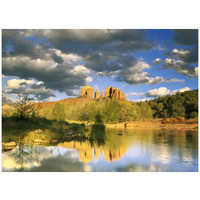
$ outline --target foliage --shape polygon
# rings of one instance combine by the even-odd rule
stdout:
[[[14,117],[14,118],[19,120],[23,120],[28,118],[36,112],[36,109],[33,102],[31,102],[31,101],[27,94],[23,93],[19,95],[18,94],[18,98],[17,100],[13,105],[13,106],[15,109],[13,113],[12,112],[12,117]]]
[[[57,102],[56,102],[53,107],[52,110],[52,119],[54,119],[58,121],[64,121],[65,119],[65,105],[61,103]]]
[[[194,90],[192,91],[188,91],[181,93],[177,93],[174,95],[169,95],[162,97],[157,98],[148,102],[148,103],[151,107],[153,111],[153,115],[155,118],[162,117],[185,117],[189,119],[190,118],[197,118],[198,116],[198,90]]]

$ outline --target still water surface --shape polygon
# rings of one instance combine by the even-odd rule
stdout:
[[[140,130],[130,129],[108,129],[104,132],[100,132],[91,136],[90,140],[81,142],[75,141],[59,143],[55,145],[41,146],[36,145],[34,146],[21,145],[11,151],[2,153],[2,171],[6,171],[45,172],[98,172],[106,171],[123,172],[194,172],[198,171],[198,132],[181,130],[177,131],[167,130]]]

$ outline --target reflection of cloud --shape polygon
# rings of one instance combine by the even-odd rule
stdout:
[[[16,163],[16,161],[13,157],[9,157],[8,155],[3,154],[2,163],[2,168],[5,169],[9,170],[14,168],[18,169],[23,168],[30,168],[31,166],[31,164],[29,163],[23,163],[22,165],[18,163]],[[35,164],[34,162],[33,164]]]
[[[170,155],[169,148],[164,146],[161,146],[159,149],[158,153],[155,148],[155,154],[152,155],[152,161],[155,162],[160,162],[164,164],[166,164],[170,162]]]
[[[83,171],[88,172],[92,170],[91,166],[88,165],[81,162],[79,158],[79,153],[75,150],[68,151],[70,150],[68,150],[62,155],[58,153],[53,153],[52,151],[53,147],[48,147],[42,148],[44,147],[37,146],[39,154],[34,153],[29,156],[30,157],[29,162],[25,162],[22,164],[18,163],[18,158],[14,157],[14,151],[10,152],[7,152],[3,153],[2,162],[2,167],[3,171],[23,171],[35,171],[39,171],[59,172],[78,171],[76,172]]]
[[[90,172],[92,168],[90,168],[92,167],[88,165],[84,165],[84,171],[86,172]]]
[[[41,161],[44,159],[49,158],[51,155],[50,150],[43,148],[39,146],[36,146],[31,149],[31,148],[24,147],[23,152],[20,151],[18,147],[16,148],[12,151],[3,153],[2,158],[2,166],[4,170],[18,169],[25,168],[29,169],[27,168],[37,167],[41,165]]]

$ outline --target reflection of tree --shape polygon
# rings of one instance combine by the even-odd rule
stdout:
[[[32,146],[26,145],[22,142],[18,142],[18,144],[14,151],[12,152],[10,152],[10,158],[11,156],[14,160],[14,164],[13,168],[16,168],[20,170],[20,171],[24,171],[25,168],[29,168],[33,165],[39,165],[39,164],[41,160],[42,156],[40,150],[41,152],[40,146]],[[50,150],[51,155],[54,151],[58,151],[59,155],[60,154],[59,149],[57,146],[53,147],[51,145]]]
[[[19,142],[17,146],[12,155],[14,157],[15,161],[18,166],[18,168],[22,169],[22,170],[27,166],[28,166],[33,159],[33,153],[35,156],[37,162],[39,159],[39,154],[40,154],[37,147],[30,146],[24,145],[24,143],[23,142]]]
[[[105,138],[106,140],[105,134],[106,136],[105,131],[105,127],[103,123],[100,115],[99,114],[95,116],[96,120],[95,123],[92,127],[91,134],[89,140],[91,144],[92,147],[97,144],[97,146],[104,146],[105,144]]]

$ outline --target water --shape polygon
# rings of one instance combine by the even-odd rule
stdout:
[[[104,171],[123,172],[198,172],[198,131],[188,131],[180,130],[176,131],[168,130],[136,130],[126,128],[128,129],[108,129],[104,132],[99,132],[95,134],[92,134],[90,140],[79,142],[75,141],[67,142],[63,142],[55,145],[41,146],[36,145],[34,146],[21,145],[11,151],[2,153],[2,171],[14,171],[39,172],[43,171],[50,172],[100,172]]]

